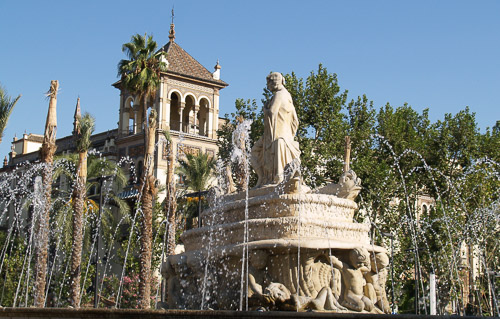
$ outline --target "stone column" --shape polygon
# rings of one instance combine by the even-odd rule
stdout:
[[[164,114],[165,122],[165,130],[170,130],[170,119],[171,103],[171,99],[167,99],[169,98],[165,99],[165,116]]]
[[[123,93],[122,91],[120,95],[119,118],[119,122],[118,127],[120,128],[119,133],[119,134],[123,134],[123,128],[125,124],[123,122],[123,118],[122,116],[124,112],[125,114],[125,107],[123,99]],[[128,123],[127,124],[128,126]]]
[[[130,118],[129,110],[125,110],[124,108],[123,113],[122,120],[122,124],[121,129],[122,127],[121,133],[125,135],[129,135],[130,134],[129,129],[129,116]]]
[[[193,114],[193,118],[194,134],[199,134],[200,130],[199,125],[198,116],[200,108],[200,106],[199,105],[195,105]]]
[[[209,134],[208,132],[209,137],[214,138],[216,138],[216,131],[218,128],[218,123],[219,103],[219,91],[216,87],[214,90],[213,100],[213,104],[210,115],[209,119],[210,123]]]
[[[213,127],[214,115],[214,111],[211,107],[209,110],[208,117],[208,126],[207,135],[209,138],[213,138]]]
[[[179,111],[180,119],[180,126],[179,131],[184,132],[183,127],[183,119],[185,104],[185,102],[181,102],[180,105]]]
[[[207,114],[205,119],[204,128],[204,136],[208,137],[209,135],[209,122],[210,124],[208,116],[209,116],[208,111],[207,110]]]
[[[138,113],[137,108],[136,110],[134,105],[134,119],[133,130],[133,134],[137,134],[138,132]]]

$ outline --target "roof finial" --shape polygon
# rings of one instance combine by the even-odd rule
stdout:
[[[217,62],[214,68],[214,72],[212,73],[213,79],[218,80],[220,80],[220,71],[221,67],[219,63],[219,59],[217,59]]]
[[[80,128],[79,128],[81,116],[80,102],[80,98],[78,96],[77,101],[77,103],[75,108],[74,119],[74,125],[73,134],[79,134],[80,132],[79,133]]]
[[[171,22],[170,28],[169,35],[170,42],[173,42],[175,38],[174,21],[174,7],[172,7]]]

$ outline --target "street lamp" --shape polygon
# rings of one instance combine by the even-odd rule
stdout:
[[[390,270],[391,272],[391,303],[392,301],[391,308],[391,313],[395,314],[394,313],[394,285],[393,268],[394,264],[393,263],[393,251],[394,253],[393,243],[394,235],[390,232],[381,232],[381,235],[385,237],[390,238],[391,248]]]
[[[192,198],[197,197],[198,199],[198,227],[200,228],[202,227],[201,216],[201,197],[207,195],[208,193],[208,191],[203,191],[199,190],[199,191],[193,193],[189,193],[184,195],[185,197]]]

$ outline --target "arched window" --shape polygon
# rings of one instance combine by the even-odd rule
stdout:
[[[139,161],[137,164],[136,175],[138,183],[139,182],[142,176],[143,170],[143,161]]]
[[[189,95],[187,95],[185,99],[185,107],[183,113],[183,117],[182,121],[183,125],[183,131],[187,133],[194,133],[195,131],[195,121],[194,117],[195,107],[195,100],[193,96]]]
[[[204,98],[203,97],[200,101],[200,107],[198,115],[198,117],[199,135],[206,136],[208,136],[208,122],[209,104],[208,100]]]
[[[169,125],[171,130],[180,131],[181,126],[180,113],[180,96],[175,92],[174,91],[171,95],[170,110],[170,121]]]
[[[133,100],[134,100],[132,96],[130,96],[126,99],[122,112],[122,133],[126,135],[134,134],[135,132],[134,128],[135,124],[135,119],[133,105],[134,104]]]

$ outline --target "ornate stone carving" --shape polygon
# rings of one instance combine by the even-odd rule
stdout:
[[[214,158],[216,153],[217,152],[213,149],[206,149],[206,155],[207,153],[210,158]]]
[[[387,278],[387,268],[386,268],[389,264],[389,259],[386,253],[378,253],[374,255],[371,253],[371,267],[370,271],[365,274],[366,284],[364,288],[365,295],[369,298],[378,309],[380,313],[391,313],[391,309],[387,298],[385,290],[385,286]]]
[[[192,146],[183,144],[178,144],[177,147],[177,154],[182,157],[183,156],[186,154],[198,155],[201,151],[201,147]]]
[[[173,86],[186,88],[189,89],[197,91],[204,92],[212,94],[214,93],[214,89],[198,85],[172,79],[168,79],[167,82],[169,84]]]
[[[355,248],[349,252],[349,262],[343,262],[334,256],[330,256],[333,266],[341,271],[344,287],[344,289],[342,305],[352,310],[360,312],[364,310],[371,312],[374,306],[373,302],[367,297],[364,294],[364,287],[365,283],[363,273],[368,271],[368,265],[370,258],[366,249],[362,248]]]
[[[356,173],[352,170],[348,170],[350,171],[345,172],[340,176],[338,184],[331,183],[327,185],[316,190],[315,193],[322,194],[327,194],[334,195],[340,198],[344,198],[354,200],[362,189],[361,184],[361,179],[357,177]]]

